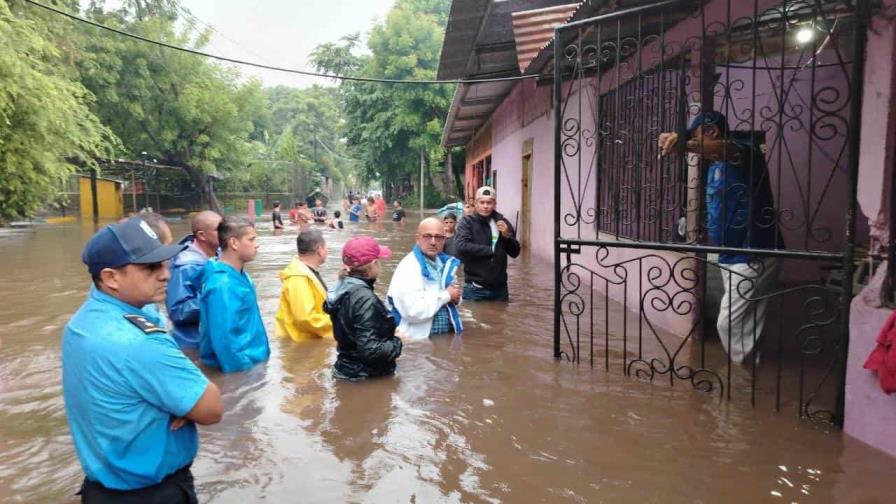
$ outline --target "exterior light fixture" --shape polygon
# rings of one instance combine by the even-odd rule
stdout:
[[[808,44],[814,40],[816,33],[815,29],[811,26],[807,26],[799,29],[797,32],[795,37],[797,42],[802,45]]]

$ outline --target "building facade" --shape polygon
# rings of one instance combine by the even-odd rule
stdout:
[[[874,375],[862,367],[891,308],[885,308],[891,196],[896,132],[894,2],[693,1],[633,2],[453,2],[439,73],[440,78],[523,78],[460,84],[445,126],[442,144],[467,146],[466,197],[484,183],[497,186],[499,210],[516,221],[522,243],[532,258],[556,267],[557,357],[607,367],[621,357],[625,374],[655,380],[682,381],[730,400],[743,400],[841,424],[847,433],[896,456],[896,399],[882,392]],[[734,133],[762,156],[774,204],[767,211],[776,236],[774,245],[755,252],[756,257],[775,259],[780,267],[775,291],[768,293],[769,314],[764,332],[752,335],[772,357],[748,369],[751,383],[742,391],[731,383],[733,364],[719,347],[713,321],[719,309],[721,276],[728,270],[716,257],[731,252],[708,246],[705,207],[706,164],[694,155],[662,157],[655,146],[661,131],[682,132],[693,117],[712,110],[722,112]]]

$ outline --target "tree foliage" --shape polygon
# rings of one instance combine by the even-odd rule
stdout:
[[[244,82],[236,71],[197,56],[127,39],[91,33],[85,44],[85,51],[92,56],[79,64],[84,83],[98,98],[95,104],[96,113],[122,141],[126,156],[136,160],[144,151],[166,164],[184,168],[209,207],[218,209],[218,204],[208,186],[208,174],[226,176],[246,166],[254,155],[253,140],[261,134],[256,129],[257,111],[266,109],[261,86],[257,81]],[[113,11],[104,11],[102,5],[94,4],[88,14],[97,21],[154,39],[182,46],[201,48],[208,42],[208,33],[187,27],[179,29],[176,22],[179,13],[177,4],[166,0],[152,1],[126,2],[123,8]]]
[[[29,215],[56,192],[77,163],[90,164],[104,158],[140,159],[142,152],[162,163],[182,168],[209,208],[219,208],[208,183],[211,175],[219,176],[218,186],[234,191],[308,191],[320,186],[328,179],[352,188],[362,181],[378,179],[406,185],[417,176],[421,152],[427,165],[438,166],[444,154],[439,146],[441,127],[453,90],[452,86],[416,86],[353,82],[334,87],[263,89],[258,82],[244,79],[236,70],[200,57],[115,35],[12,0],[0,0],[0,195],[0,218]],[[335,73],[369,75],[400,79],[431,79],[435,76],[449,2],[445,0],[399,0],[384,21],[372,27],[363,54],[360,35],[353,34],[317,48],[312,58],[316,67]],[[108,4],[103,0],[46,0],[56,6],[128,32],[180,46],[203,49],[211,35],[175,0],[123,0]]]
[[[31,215],[46,200],[47,195],[58,192],[79,161],[89,163],[96,158],[108,156],[115,144],[115,138],[90,110],[95,98],[72,74],[64,53],[57,48],[60,35],[48,21],[39,17],[28,18],[12,12],[7,1],[0,0],[0,182],[0,220]]]
[[[427,168],[427,177],[432,180],[430,169],[438,165],[445,155],[440,145],[442,125],[454,91],[454,85],[415,85],[344,81],[340,87],[346,124],[346,135],[350,150],[358,162],[359,176],[365,180],[382,180],[388,191],[390,183],[415,180],[419,169],[421,151]],[[356,69],[358,75],[402,80],[435,78],[450,2],[443,0],[399,0],[384,20],[373,27],[367,42],[368,54],[359,54],[359,36],[349,35],[334,43],[320,44],[312,54],[312,62],[318,70],[337,74]]]
[[[272,190],[284,191],[291,187],[293,192],[303,194],[317,188],[323,188],[327,177],[338,184],[347,185],[353,183],[353,162],[348,156],[342,139],[344,126],[340,104],[338,90],[332,87],[313,86],[303,89],[278,86],[264,90],[265,107],[268,112],[260,126],[264,133],[264,140],[256,143],[257,149],[255,157],[247,169],[230,177],[224,186],[229,190],[259,191]]]

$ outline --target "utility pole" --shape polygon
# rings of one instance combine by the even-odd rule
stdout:
[[[319,169],[318,164],[318,156],[317,151],[318,147],[317,142],[316,128],[312,129],[313,135],[313,145],[314,167],[315,172]]]
[[[90,186],[92,201],[92,213],[94,228],[98,225],[99,216],[98,201],[97,178],[97,172],[96,168],[90,168]]]
[[[147,173],[147,161],[148,153],[144,151],[141,152],[142,170],[142,177],[144,184],[143,188],[144,198],[144,208],[149,206],[147,186],[146,181],[148,180]],[[135,211],[136,214],[136,208]]]
[[[144,188],[143,186],[144,196],[144,207],[150,206],[148,204],[148,194],[146,186],[147,174],[147,166],[146,168],[148,153],[144,151],[141,152],[142,170],[142,178],[144,182]],[[134,192],[133,190],[134,200],[134,212],[137,213],[136,206],[136,186],[134,186]]]
[[[132,189],[131,193],[132,197],[132,209],[134,214],[137,214],[136,192],[135,171],[132,167],[131,176],[131,181]]]
[[[420,198],[420,209],[419,209],[421,220],[423,219],[424,211],[424,167],[425,169],[424,152],[421,147],[420,154],[420,182],[419,186]]]
[[[314,166],[316,170],[318,167],[318,160],[317,149],[318,147],[317,143],[316,129],[314,129],[313,132],[313,146]]]
[[[154,181],[156,193],[156,206],[155,211],[161,215],[160,193],[160,189],[159,168],[157,164],[157,160],[153,158],[154,168]]]

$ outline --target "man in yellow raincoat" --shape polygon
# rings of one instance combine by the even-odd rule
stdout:
[[[327,293],[327,287],[317,269],[326,261],[327,247],[321,232],[315,229],[309,229],[300,232],[296,240],[298,255],[279,275],[282,283],[280,301],[275,320],[275,334],[281,337],[288,337],[295,341],[300,341],[316,338],[333,338],[333,326],[329,315],[322,310]]]

